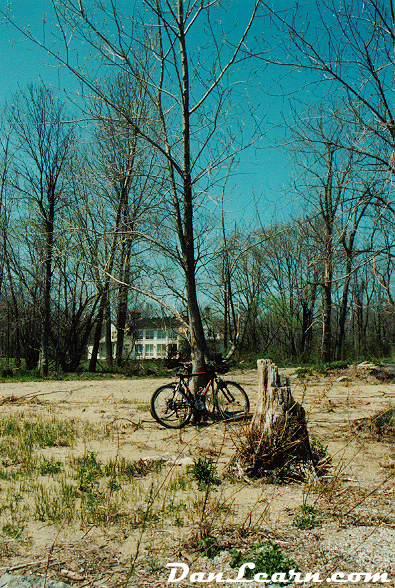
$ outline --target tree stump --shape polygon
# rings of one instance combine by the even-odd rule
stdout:
[[[293,399],[290,386],[289,379],[280,376],[276,365],[269,360],[262,359],[257,361],[258,369],[258,398],[255,413],[235,456],[232,461],[234,466],[245,475],[250,477],[271,476],[294,479],[301,479],[314,482],[317,478],[312,459],[304,408]]]

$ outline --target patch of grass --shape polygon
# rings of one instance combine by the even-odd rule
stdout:
[[[74,419],[63,419],[61,420],[54,417],[50,419],[44,419],[39,417],[35,420],[26,420],[23,424],[23,434],[32,437],[32,443],[40,448],[49,447],[68,447],[72,446],[77,436],[78,430]]]
[[[131,523],[131,527],[135,529],[140,528],[145,528],[149,526],[154,526],[158,524],[161,519],[160,515],[151,508],[145,508],[139,505],[132,515]]]
[[[178,474],[173,478],[171,480],[169,486],[169,490],[175,492],[178,490],[182,490],[183,491],[191,487],[191,481],[187,476],[186,474]]]
[[[23,413],[0,416],[0,435],[3,437],[9,437],[20,443],[22,441],[27,445],[40,448],[49,447],[63,447],[72,446],[79,432],[77,424],[74,419],[59,419],[55,417],[50,418],[46,418],[41,415],[31,415]]]
[[[244,563],[250,562],[256,564],[253,570],[247,568],[245,571],[245,577],[251,580],[256,573],[266,573],[270,579],[276,573],[288,573],[290,569],[298,570],[296,563],[292,560],[285,557],[278,545],[271,543],[265,543],[254,546],[246,552],[235,550],[230,550],[231,561],[230,566],[233,568],[238,568]]]
[[[60,461],[56,461],[52,458],[48,460],[44,458],[43,462],[40,464],[39,469],[39,473],[44,476],[45,475],[52,476],[50,475],[55,475],[61,472],[62,468],[62,464]]]
[[[14,480],[21,478],[30,477],[35,471],[37,464],[37,459],[34,454],[32,440],[28,437],[26,438],[21,434],[14,436],[3,437],[0,442],[0,479],[7,480]]]
[[[386,437],[390,439],[395,439],[395,407],[390,407],[384,410],[380,410],[371,417],[364,418],[354,421],[353,426],[354,430],[372,435],[378,437]]]
[[[316,371],[321,374],[326,374],[336,370],[347,369],[349,366],[348,362],[347,362],[343,360],[338,360],[340,361],[329,362],[331,363],[320,364],[315,367]]]
[[[73,521],[76,515],[76,501],[78,494],[77,488],[63,479],[59,485],[45,487],[42,485],[37,486],[33,494],[34,500],[34,504],[35,518],[40,521],[44,522],[61,523],[65,522],[69,524]]]
[[[312,376],[313,374],[314,373],[312,368],[304,367],[299,367],[295,372],[298,378],[303,378],[307,376]]]
[[[317,514],[314,508],[310,506],[306,505],[302,505],[295,514],[292,522],[293,526],[301,530],[306,530],[313,529],[317,524],[316,520]]]
[[[16,540],[20,539],[24,530],[26,521],[29,517],[30,511],[29,506],[24,503],[24,496],[27,489],[23,484],[19,484],[18,489],[10,487],[7,490],[2,496],[1,506],[0,507],[2,535]]]
[[[117,476],[118,478],[130,481],[136,477],[145,477],[151,474],[155,474],[160,472],[165,462],[164,460],[145,460],[131,461],[121,457],[120,459],[110,460],[109,463],[104,466],[104,472],[106,476],[112,477]]]

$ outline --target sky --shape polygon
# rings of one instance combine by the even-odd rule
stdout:
[[[288,98],[284,94],[292,94],[297,84],[303,82],[294,77],[282,79],[284,71],[270,70],[265,75],[263,79],[256,82],[250,92],[251,105],[256,109],[256,115],[262,122],[262,137],[259,144],[259,150],[251,149],[245,152],[227,184],[227,198],[229,215],[239,219],[244,219],[246,223],[254,220],[258,208],[263,224],[269,224],[276,219],[283,221],[298,208],[298,200],[293,194],[291,187],[293,177],[298,174],[289,151],[281,146],[284,142],[282,122],[289,114]],[[71,98],[78,89],[75,79],[46,54],[44,50],[36,46],[2,18],[0,24],[0,104],[10,100],[18,89],[24,90],[30,82],[37,83],[40,79],[55,90],[61,98],[65,98],[64,89]],[[22,29],[28,29],[36,36],[48,42],[54,30],[52,8],[50,0],[25,0],[21,2],[11,1],[12,18]],[[230,22],[242,19],[245,14],[245,0],[236,0],[231,3],[231,9],[228,13]],[[4,0],[0,0],[4,11],[6,4]],[[125,5],[126,0],[120,0],[120,5]]]

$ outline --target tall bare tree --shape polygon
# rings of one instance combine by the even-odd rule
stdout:
[[[42,270],[42,299],[41,310],[42,316],[41,339],[41,368],[44,376],[48,375],[48,355],[50,335],[51,291],[54,251],[56,238],[55,234],[57,217],[62,203],[62,197],[65,186],[65,171],[73,142],[73,126],[66,123],[63,105],[55,99],[51,91],[43,85],[37,86],[30,85],[26,92],[20,92],[15,98],[10,108],[14,131],[18,144],[18,182],[16,187],[20,195],[21,201],[31,217],[35,216],[42,250],[41,256]]]
[[[229,126],[230,100],[231,94],[238,89],[238,82],[251,78],[250,58],[257,45],[250,33],[261,2],[254,0],[239,23],[232,23],[230,31],[225,31],[221,22],[221,14],[226,15],[226,3],[209,0],[194,1],[174,0],[147,0],[140,9],[134,4],[133,14],[122,14],[115,1],[86,3],[73,0],[59,0],[55,6],[57,21],[64,39],[63,53],[47,44],[44,48],[74,73],[92,93],[118,109],[97,81],[97,70],[105,74],[109,68],[123,70],[137,79],[141,79],[140,58],[142,46],[150,55],[146,88],[161,130],[153,134],[133,118],[128,118],[128,122],[142,140],[153,147],[166,160],[168,180],[167,194],[179,245],[179,259],[183,269],[189,320],[189,326],[194,368],[200,371],[205,364],[206,343],[198,299],[196,280],[198,261],[195,249],[195,229],[198,208],[218,169],[241,148],[241,128]],[[86,42],[95,56],[95,68],[90,72],[74,58],[72,43]],[[31,40],[43,46],[41,41],[29,34]],[[69,43],[71,30],[73,41]]]

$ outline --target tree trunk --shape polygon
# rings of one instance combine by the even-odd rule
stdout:
[[[106,359],[108,367],[113,365],[113,348],[112,344],[111,315],[110,300],[108,295],[106,302],[105,309],[105,335],[106,355]]]
[[[94,342],[89,365],[89,372],[96,372],[97,358],[99,349],[103,323],[104,317],[104,305],[103,298],[102,296],[98,312],[96,319],[96,323],[94,337]]]
[[[365,284],[363,280],[360,284],[357,283],[355,287],[355,299],[354,303],[355,307],[356,325],[356,352],[358,357],[360,357],[364,350],[364,340],[363,317],[363,292]]]
[[[41,341],[40,367],[43,377],[47,377],[48,375],[50,329],[51,329],[50,321],[51,315],[51,294],[52,272],[52,264],[54,240],[55,199],[54,187],[50,186],[48,189],[48,195],[49,207],[48,216],[45,220],[45,249],[46,253],[45,262],[45,277],[43,307],[43,313]],[[43,213],[45,214],[44,208]]]
[[[330,256],[326,261],[324,284],[323,285],[323,320],[322,343],[322,359],[324,363],[330,363],[332,358],[332,349],[331,351],[332,343],[331,323],[332,305],[332,259]]]
[[[128,301],[128,296],[130,288],[130,277],[131,273],[130,269],[131,254],[133,239],[128,236],[126,247],[126,251],[124,257],[124,264],[121,279],[123,283],[120,287],[119,292],[118,305],[117,328],[116,359],[117,366],[121,366],[123,362],[123,351],[127,317]]]
[[[347,315],[348,299],[349,289],[351,278],[352,264],[352,260],[348,256],[346,266],[346,273],[345,282],[343,288],[342,299],[340,307],[339,316],[339,329],[337,347],[337,359],[340,360],[343,358],[343,351],[345,336],[345,327]]]
[[[190,96],[190,90],[188,64],[188,57],[185,38],[183,0],[178,0],[178,27],[182,73],[182,154],[183,162],[182,166],[183,174],[183,226],[178,222],[178,233],[183,254],[183,261],[186,280],[186,288],[192,355],[192,363],[194,372],[205,372],[205,365],[206,343],[201,315],[197,299],[196,284],[196,267],[193,216],[194,209],[192,188],[191,167],[190,122],[189,100]],[[194,378],[192,385],[194,394],[198,386],[202,385],[202,378]],[[175,211],[177,217],[179,214],[178,205]]]

